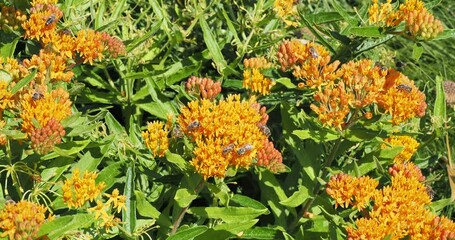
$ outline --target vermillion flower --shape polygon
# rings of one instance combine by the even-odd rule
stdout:
[[[382,88],[385,82],[386,71],[382,71],[379,66],[375,65],[372,60],[363,59],[355,62],[351,61],[342,65],[339,70],[339,74],[348,91],[352,92],[354,99],[350,104],[352,108],[363,108],[377,101],[377,97],[382,93]]]
[[[14,30],[18,30],[21,25],[27,18],[27,16],[21,11],[12,6],[5,6],[4,4],[0,4],[1,8],[0,26],[1,30],[5,31],[9,31],[10,29]]]
[[[213,100],[221,91],[221,82],[215,82],[212,80],[208,78],[202,78],[194,76],[191,76],[187,81],[185,85],[185,90],[189,93],[205,99]]]
[[[411,36],[420,37],[425,40],[429,40],[434,38],[442,32],[444,28],[440,20],[435,19],[435,17],[424,8],[424,9],[415,10],[410,12],[406,17],[406,30],[408,30]]]
[[[298,23],[288,19],[289,18],[293,16],[297,15],[297,10],[295,4],[298,2],[295,0],[275,0],[274,5],[274,10],[279,18],[281,18],[287,25],[292,26],[296,26],[299,24]]]
[[[24,66],[28,68],[37,67],[38,71],[35,77],[35,83],[40,84],[46,83],[50,81],[62,81],[69,82],[75,74],[68,68],[67,61],[67,56],[63,56],[59,54],[49,51],[43,49],[39,51],[39,55],[34,55],[29,59],[25,59],[23,62]],[[63,51],[61,54],[66,54],[64,48],[60,49]]]
[[[344,174],[339,174],[332,177],[327,184],[326,191],[336,202],[335,204],[336,208],[339,205],[346,208],[351,205],[358,209],[364,209],[368,205],[371,200],[376,189],[379,183],[378,181],[369,177],[365,177],[355,178],[351,176]]]
[[[48,122],[44,127],[33,130],[30,137],[32,144],[32,148],[39,154],[45,154],[51,151],[55,145],[61,143],[61,138],[65,135],[65,131],[60,123],[55,118],[51,118]]]
[[[105,50],[107,54],[108,55],[113,58],[117,58],[118,56],[122,56],[126,54],[126,50],[125,46],[121,40],[112,36],[105,32],[101,33],[101,40],[107,48]]]
[[[30,16],[26,21],[22,23],[22,26],[25,31],[24,36],[26,38],[35,39],[39,41],[49,41],[45,39],[51,38],[56,28],[57,24],[56,24],[63,15],[63,13],[56,5],[52,4],[35,4],[30,10]]]
[[[2,145],[6,145],[7,141],[6,135],[2,133],[0,133],[0,146]],[[0,130],[3,130],[6,124],[6,122],[2,120],[0,120]]]
[[[66,91],[61,88],[50,91],[42,93],[38,92],[33,92],[27,93],[23,95],[23,99],[20,101],[21,105],[21,111],[20,115],[23,121],[22,124],[22,131],[26,133],[30,136],[36,128],[45,127],[53,117],[56,121],[60,121],[68,117],[71,113],[71,102],[69,99],[69,95]],[[40,126],[34,126],[37,122]]]
[[[162,122],[158,121],[153,121],[155,122],[148,123],[147,130],[142,132],[142,136],[144,140],[147,147],[152,151],[152,155],[155,157],[157,156],[162,157],[164,156],[169,147],[169,141],[168,137],[169,131],[169,127]]]
[[[81,178],[79,169],[75,169],[73,173],[71,178],[65,180],[63,187],[62,185],[63,194],[63,198],[64,202],[68,205],[68,208],[78,208],[82,207],[85,203],[89,201],[93,201],[100,195],[102,190],[107,185],[103,182],[96,184],[96,179],[98,174],[94,172],[90,172],[86,171]]]
[[[259,166],[264,167],[270,170],[271,172],[275,173],[279,173],[284,171],[285,170],[285,166],[282,162],[282,156],[280,152],[275,148],[274,147],[272,142],[267,139],[264,139],[263,142],[262,148],[258,151],[257,156],[257,161],[256,165]]]
[[[403,22],[403,17],[399,12],[394,10],[391,3],[391,0],[387,0],[387,1],[388,2],[379,4],[377,0],[373,0],[371,5],[368,11],[369,13],[369,22],[376,25],[381,26],[392,27],[397,26],[402,20]]]
[[[413,138],[409,136],[392,136],[383,140],[392,146],[402,146],[405,148],[393,159],[394,163],[403,163],[409,161],[414,153],[415,153],[419,145],[419,143]],[[387,148],[387,144],[383,144],[381,147],[382,149]]]
[[[354,97],[352,93],[348,92],[343,82],[339,82],[336,86],[331,85],[322,90],[320,90],[314,94],[314,98],[319,105],[311,104],[310,107],[318,116],[320,121],[325,125],[331,126],[341,130],[344,126],[346,117],[350,111],[349,105],[353,101]]]
[[[21,201],[17,203],[7,203],[0,213],[0,228],[4,230],[0,235],[3,238],[7,236],[11,239],[36,239],[41,225],[45,222],[46,218],[45,214],[47,210],[45,206],[31,202],[27,201]]]
[[[178,121],[183,131],[196,145],[193,151],[194,156],[191,162],[195,169],[200,174],[206,179],[210,177],[224,177],[226,171],[228,167],[239,168],[237,167],[247,168],[251,165],[266,136],[261,131],[258,125],[265,118],[261,115],[261,111],[254,97],[246,101],[241,101],[239,95],[229,95],[227,99],[216,102],[203,99],[199,101],[193,101],[181,110]]]
[[[409,80],[406,76],[394,70],[389,70],[390,74],[386,76],[386,81],[384,87],[384,93],[378,97],[378,105],[392,115],[392,123],[396,125],[416,116],[420,117],[424,115],[427,106],[425,102],[425,94],[418,90],[413,81]]]
[[[76,50],[79,54],[84,60],[84,63],[89,63],[93,66],[93,61],[96,60],[101,61],[104,57],[103,53],[105,49],[105,44],[104,46],[101,33],[95,31],[90,29],[86,30],[81,30],[77,33],[76,42]]]

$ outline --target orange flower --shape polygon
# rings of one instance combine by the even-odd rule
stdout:
[[[244,66],[245,68],[243,74],[243,88],[247,89],[251,89],[253,92],[257,92],[263,95],[266,95],[270,93],[270,89],[275,85],[275,82],[268,78],[263,75],[262,70],[269,69],[273,66],[263,57],[257,58],[244,59]]]
[[[391,3],[391,0],[387,0],[387,1],[388,2],[379,4],[377,0],[373,0],[371,5],[368,11],[369,13],[369,22],[376,25],[381,26],[392,27],[397,26],[402,20],[403,22],[403,17],[399,12],[394,10]]]
[[[0,23],[1,30],[6,31],[15,30],[17,31],[21,25],[27,18],[25,14],[21,11],[17,9],[13,6],[5,6],[4,4],[0,4],[1,8]]]
[[[297,26],[298,24],[299,23],[290,20],[287,18],[297,15],[297,9],[295,4],[298,2],[295,0],[275,0],[273,8],[279,18],[280,18],[289,26]]]
[[[39,51],[39,55],[34,55],[29,59],[25,59],[23,63],[25,67],[29,68],[36,67],[38,71],[35,77],[35,82],[38,84],[42,84],[47,83],[50,81],[62,81],[69,82],[75,74],[72,71],[68,69],[67,60],[67,56],[57,55],[56,53],[48,51],[43,49]],[[63,48],[59,50],[64,51],[60,54],[66,54]]]
[[[2,133],[0,133],[0,146],[2,145],[6,145],[7,141],[6,135]],[[0,120],[0,130],[4,130],[3,129],[6,124],[6,122],[2,120]]]
[[[103,188],[107,185],[103,182],[96,184],[96,179],[98,174],[94,172],[90,172],[86,171],[81,178],[79,169],[74,169],[73,173],[71,178],[65,180],[63,187],[62,185],[63,194],[63,198],[64,202],[68,205],[68,208],[78,208],[82,207],[85,203],[89,201],[93,201],[100,195]]]
[[[51,38],[58,24],[56,24],[63,15],[63,13],[56,5],[52,4],[35,4],[30,10],[30,15],[28,19],[21,25],[25,31],[24,38],[36,39],[39,41],[50,42],[47,39]]]
[[[357,178],[344,174],[339,174],[330,178],[332,179],[327,183],[326,192],[336,201],[335,204],[336,208],[339,205],[346,208],[351,205],[360,210],[365,208],[370,202],[379,183],[378,181],[369,177],[363,177]]]
[[[185,90],[189,93],[205,99],[213,100],[221,91],[221,82],[215,82],[212,80],[208,78],[202,78],[194,76],[191,76],[187,81],[185,85]]]
[[[409,80],[406,76],[394,70],[389,70],[389,75],[387,75],[384,87],[384,93],[378,97],[378,105],[392,115],[392,123],[396,125],[416,116],[420,117],[424,115],[427,106],[425,102],[425,94],[418,90],[413,81]]]
[[[405,148],[393,159],[394,163],[403,163],[409,161],[414,153],[415,153],[419,145],[419,144],[414,138],[407,136],[392,136],[383,140],[388,143],[392,146],[402,146]],[[388,145],[384,144],[380,147],[385,149]]]
[[[43,92],[36,91],[29,93],[24,94],[22,100],[20,101],[21,105],[21,111],[20,115],[23,121],[22,124],[22,131],[26,133],[30,136],[36,128],[38,128],[46,126],[51,118],[53,118],[57,121],[61,121],[67,117],[71,114],[71,102],[69,99],[69,95],[66,91],[61,88],[50,91],[52,92]],[[34,126],[37,122],[40,126]]]
[[[94,60],[101,61],[104,57],[103,53],[105,49],[102,39],[101,33],[95,31],[90,29],[86,30],[81,30],[77,33],[76,42],[76,50],[79,54],[84,60],[83,62],[85,63],[89,62],[92,66]]]
[[[158,121],[153,121],[155,122],[148,123],[147,130],[142,132],[142,136],[145,141],[147,147],[152,151],[152,155],[155,157],[157,156],[162,157],[164,156],[169,147],[169,141],[168,137],[169,131],[169,127],[162,122]]]
[[[7,236],[11,239],[36,239],[38,236],[38,232],[42,224],[45,222],[46,218],[45,214],[47,210],[45,206],[35,203],[23,200],[17,203],[6,203],[5,207],[1,210],[0,215],[0,228],[4,230],[0,235],[3,238]]]
[[[430,13],[424,8],[422,9],[412,11],[407,15],[406,30],[408,30],[411,36],[420,37],[425,40],[429,40],[434,38],[442,32],[444,28],[440,20],[437,19]]]
[[[257,125],[264,119],[254,97],[246,101],[241,101],[239,95],[229,95],[226,100],[220,100],[218,103],[204,99],[188,103],[188,106],[183,108],[179,117],[178,122],[184,132],[196,145],[193,151],[194,155],[191,163],[195,167],[196,171],[206,179],[210,177],[224,177],[226,171],[228,167],[239,168],[237,167],[247,168],[252,164],[258,150],[262,147],[263,141],[266,137]]]

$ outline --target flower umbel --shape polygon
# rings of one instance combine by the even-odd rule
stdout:
[[[263,57],[257,58],[244,59],[244,64],[245,68],[243,74],[243,87],[246,89],[250,89],[254,92],[257,92],[263,95],[266,95],[270,93],[270,89],[275,85],[275,82],[268,78],[263,75],[262,70],[266,69],[271,68],[271,64]]]
[[[393,159],[394,163],[403,163],[409,161],[414,153],[415,153],[419,145],[419,143],[413,138],[409,136],[392,136],[383,140],[388,143],[392,146],[402,146],[405,148]],[[388,146],[384,144],[380,147],[384,149]]]
[[[65,180],[63,187],[62,185],[63,194],[63,198],[64,202],[68,205],[68,208],[78,208],[82,207],[85,203],[89,201],[93,201],[100,195],[102,191],[105,187],[105,183],[103,182],[96,184],[96,179],[98,174],[94,172],[90,172],[86,171],[81,178],[79,169],[74,169],[73,173],[71,178]]]
[[[149,123],[148,122],[147,130],[142,132],[142,136],[144,140],[147,147],[152,151],[152,155],[155,157],[157,156],[162,157],[164,156],[169,147],[169,141],[168,137],[169,131],[169,127],[160,121],[154,121]]]

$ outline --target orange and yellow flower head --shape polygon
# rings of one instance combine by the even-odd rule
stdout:
[[[25,38],[34,39],[44,42],[49,42],[53,35],[57,26],[57,22],[63,17],[63,13],[56,5],[52,4],[44,4],[36,3],[30,10],[30,16],[26,21],[22,23],[22,27],[25,31],[24,36]]]
[[[164,124],[163,122],[159,121],[148,122],[147,130],[141,133],[146,145],[151,151],[154,157],[163,157],[168,149],[169,147],[169,140],[168,135],[170,130],[168,124]]]
[[[391,136],[391,137],[384,139],[384,141],[392,146],[402,146],[405,148],[393,159],[394,163],[401,163],[408,162],[416,151],[419,145],[419,143],[413,138],[409,136]],[[381,147],[382,149],[387,148],[387,144],[383,144]]]
[[[297,15],[297,10],[296,3],[299,1],[293,0],[275,0],[274,3],[273,8],[276,13],[277,16],[288,26],[298,26],[298,23],[292,20],[292,16],[293,17]]]
[[[63,193],[63,201],[67,204],[68,208],[79,208],[89,201],[94,201],[99,196],[106,185],[102,182],[97,184],[96,181],[98,174],[94,172],[90,172],[86,171],[81,178],[79,169],[75,169],[72,174],[71,178],[66,179],[62,187]]]
[[[254,163],[258,150],[262,148],[263,143],[267,136],[262,132],[260,128],[267,119],[261,112],[261,110],[254,97],[247,100],[242,101],[239,95],[229,95],[227,99],[216,102],[205,99],[190,102],[187,106],[181,109],[181,113],[178,118],[178,123],[183,131],[195,145],[193,152],[194,156],[191,162],[197,172],[205,178],[213,177],[224,178],[226,171],[229,167],[238,168],[247,168]]]
[[[30,68],[37,67],[38,71],[35,77],[35,83],[40,84],[45,84],[49,82],[60,81],[69,82],[73,78],[74,74],[68,67],[67,62],[67,57],[65,56],[59,55],[54,52],[41,49],[38,55],[34,55],[29,59],[24,59],[23,63],[25,67]]]
[[[104,54],[105,46],[103,42],[102,34],[93,30],[89,29],[83,29],[78,32],[76,38],[76,51],[80,56],[83,60],[84,63],[90,63],[90,65],[93,65],[93,61],[98,60],[96,61],[100,61],[104,58]]]
[[[256,92],[262,95],[268,95],[271,89],[275,84],[275,82],[268,78],[263,75],[262,71],[268,69],[269,69],[273,66],[263,57],[256,58],[244,59],[244,66],[245,68],[243,72],[243,88],[247,89],[251,89],[252,92]]]
[[[3,231],[0,235],[2,238],[7,236],[11,239],[35,239],[38,237],[38,233],[41,226],[46,220],[45,214],[47,210],[45,206],[35,203],[23,200],[16,203],[14,201],[6,203],[4,208],[0,212],[0,227]]]

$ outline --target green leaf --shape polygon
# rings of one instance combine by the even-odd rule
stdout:
[[[183,189],[178,189],[175,195],[174,199],[177,203],[179,207],[184,208],[189,206],[193,200],[197,198],[197,194],[193,191],[195,190]]]
[[[242,222],[248,221],[257,217],[264,214],[269,214],[269,212],[266,208],[262,210],[245,207],[193,207],[188,210],[188,213],[196,215],[203,217],[214,219],[221,219],[225,222],[229,223]]]
[[[7,57],[13,58],[17,43],[18,43],[21,38],[22,37],[17,37],[16,35],[6,34],[5,33],[3,30],[2,33],[0,45],[0,56],[4,58],[9,58]]]
[[[135,165],[133,160],[128,164],[128,168],[126,172],[126,179],[124,191],[123,195],[126,195],[126,209],[127,210],[123,209],[122,214],[122,222],[124,223],[123,227],[129,234],[133,233],[136,226],[136,211],[137,207],[136,204],[136,200],[134,192],[135,186]]]
[[[294,208],[301,205],[302,204],[310,197],[309,191],[305,186],[301,185],[297,191],[295,192],[288,198],[286,200],[280,201],[280,205],[281,204],[288,207],[292,207]]]
[[[202,234],[208,230],[209,229],[205,226],[196,226],[190,228],[177,231],[174,235],[173,235],[166,239],[169,240],[187,240],[192,239]]]
[[[435,38],[432,40],[439,40],[455,37],[455,29],[445,29],[444,31]]]
[[[320,24],[333,22],[340,21],[344,19],[338,12],[322,12],[320,13],[312,14],[307,16],[308,21],[313,23],[316,24]]]
[[[76,215],[63,216],[56,218],[53,220],[45,223],[41,226],[39,231],[38,236],[48,235],[49,239],[56,239],[64,235],[64,234],[74,230],[86,228],[90,226],[95,220],[94,215],[92,214],[74,214]]]
[[[182,172],[186,172],[189,168],[189,166],[188,162],[183,159],[180,155],[172,153],[168,151],[165,154],[165,156],[168,162],[172,163],[178,169]]]
[[[206,16],[204,14],[200,14],[199,18],[199,23],[203,32],[203,35],[204,41],[209,51],[218,71],[222,75],[225,69],[227,64],[224,58],[220,48],[213,34],[211,33],[213,33],[205,19]]]
[[[174,109],[174,107],[171,102],[159,102],[161,103],[153,102],[149,102],[151,103],[140,104],[136,104],[136,106],[149,113],[152,115],[164,120],[167,119],[167,114],[176,112]]]
[[[302,140],[309,139],[311,139],[318,143],[331,141],[336,140],[340,137],[337,133],[324,128],[320,128],[322,129],[315,129],[295,130],[294,129],[293,134],[298,137]]]
[[[380,150],[379,158],[384,159],[392,159],[403,151],[404,147],[405,146],[393,146],[391,147],[387,147]]]
[[[413,46],[412,57],[413,60],[418,61],[423,53],[424,52],[424,48],[419,44],[415,43]]]
[[[436,79],[436,95],[434,107],[434,116],[433,127],[435,128],[436,136],[442,136],[443,132],[444,125],[444,121],[446,118],[446,106],[445,93],[443,87],[443,80],[441,76],[437,76]]]
[[[37,72],[37,71],[36,67],[31,73],[22,79],[14,85],[11,89],[11,93],[14,94],[18,92],[21,88],[28,84],[34,79]]]
[[[256,200],[246,196],[238,194],[236,194],[232,197],[231,202],[232,202],[244,207],[248,207],[261,210],[262,209],[266,209],[266,207],[261,203],[257,201]]]
[[[291,82],[292,81],[288,78],[278,78],[280,79],[276,79],[276,82],[281,84],[287,88],[290,89],[295,89],[297,86]]]
[[[56,145],[54,148],[54,152],[61,156],[70,156],[74,154],[76,154],[80,152],[84,149],[86,148],[86,146],[92,141],[89,139],[87,140],[77,141],[73,141],[60,144]]]
[[[123,134],[125,131],[123,127],[115,118],[109,111],[105,116],[106,124],[108,127],[108,128],[112,134]]]
[[[338,1],[331,1],[332,4],[336,10],[339,15],[351,26],[356,26],[358,21],[355,16],[351,13],[347,12],[345,7],[341,6]]]
[[[446,207],[454,204],[454,201],[450,198],[445,198],[447,199],[442,199],[432,202],[429,206],[432,210],[439,213],[441,211]]]
[[[245,239],[249,239],[268,240],[273,240],[284,239],[282,235],[282,232],[276,229],[274,229],[266,227],[256,227],[244,231],[243,235],[241,237]]]
[[[363,37],[384,37],[385,35],[386,34],[382,34],[379,27],[369,26],[365,27],[354,27],[350,28],[348,32],[353,35]]]
[[[97,178],[97,182],[102,182],[106,183],[106,188],[104,189],[108,189],[117,182],[120,181],[120,176],[124,176],[125,172],[125,168],[124,167],[125,163],[123,162],[116,162],[114,163],[109,165],[105,167],[100,171],[98,176]]]

